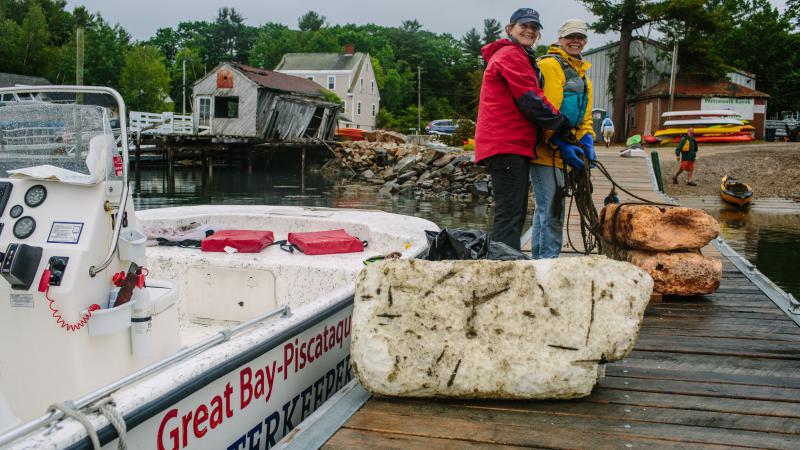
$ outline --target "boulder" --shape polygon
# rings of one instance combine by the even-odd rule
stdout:
[[[638,250],[622,249],[616,249],[608,243],[604,243],[607,254],[613,254],[613,258],[628,261],[646,271],[654,281],[654,290],[664,295],[686,296],[705,295],[713,293],[719,288],[722,278],[722,261],[704,256],[698,251],[654,252]]]
[[[353,315],[351,357],[354,372],[366,390],[382,395],[420,397],[544,399],[584,397],[592,391],[602,364],[624,358],[633,347],[652,288],[652,281],[646,272],[630,264],[595,256],[529,261],[451,261],[393,260],[367,266],[358,276]]]
[[[373,171],[368,169],[364,171],[363,171],[361,175],[363,178],[368,179],[373,178],[375,175]]]
[[[426,165],[429,165],[444,155],[445,153],[433,148],[427,148],[423,153],[421,158],[421,162]]]
[[[470,186],[470,190],[473,195],[478,196],[488,196],[490,192],[488,183],[483,181],[479,181]]]
[[[719,224],[715,219],[703,211],[696,209],[682,207],[664,208],[646,205],[623,205],[617,214],[618,204],[608,204],[600,213],[603,239],[616,245],[640,250],[657,251],[667,251],[685,249],[700,249],[719,235]]]
[[[397,143],[401,144],[406,142],[406,136],[396,132],[385,130],[376,130],[372,131],[364,131],[364,137],[366,141],[370,142],[393,143]]]
[[[434,161],[432,163],[433,166],[438,167],[442,167],[448,164],[456,158],[455,154],[449,153],[445,154]]]
[[[413,155],[403,157],[393,168],[394,173],[402,173],[414,163],[417,158]]]

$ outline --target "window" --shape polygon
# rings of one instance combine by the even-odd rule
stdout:
[[[334,90],[335,88],[335,76],[328,76],[327,79],[327,85],[329,90]]]
[[[361,113],[361,101],[357,102],[356,113],[358,115],[362,114]]]
[[[198,119],[198,127],[206,127],[210,126],[211,108],[211,97],[198,97],[198,108],[199,112]]]
[[[373,93],[375,92],[375,82],[373,79],[370,83],[370,92]]]
[[[238,118],[238,111],[239,97],[224,97],[218,96],[214,98],[214,118]]]
[[[376,115],[376,106],[377,105],[373,104],[371,106],[371,113],[372,117],[375,117]]]
[[[347,100],[345,100],[342,102],[342,106],[341,113],[346,113],[347,107],[346,108],[347,102]]]
[[[363,92],[363,86],[364,82],[363,78],[360,78],[359,81],[359,88],[360,92]]]
[[[314,81],[314,76],[310,75],[309,75],[305,77],[307,78],[306,79],[313,81]]]

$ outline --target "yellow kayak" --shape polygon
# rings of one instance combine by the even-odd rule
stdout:
[[[722,178],[722,182],[720,188],[720,195],[723,200],[729,203],[742,207],[747,206],[752,200],[753,192],[750,186],[732,177],[726,175]]]
[[[694,132],[695,136],[704,135],[715,135],[736,134],[740,134],[744,132],[754,132],[755,128],[751,125],[736,125],[732,126],[706,127],[698,128],[694,128]],[[682,128],[668,128],[656,131],[654,134],[655,137],[684,135],[688,133],[688,127]]]

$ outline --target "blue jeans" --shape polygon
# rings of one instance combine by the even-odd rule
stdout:
[[[531,246],[533,259],[554,258],[559,256],[563,241],[563,230],[565,203],[563,197],[560,201],[560,210],[555,215],[553,210],[555,193],[557,186],[564,187],[564,175],[562,169],[536,164],[530,164],[529,173],[534,192],[536,204],[533,216],[533,220]]]

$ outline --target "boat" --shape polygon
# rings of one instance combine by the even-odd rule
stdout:
[[[361,141],[365,140],[364,130],[356,128],[337,128],[335,131],[335,135],[338,139],[348,141]]]
[[[115,141],[105,107],[91,105],[41,103],[0,106],[0,125],[24,135],[18,124],[31,128],[32,141],[0,142],[0,173],[11,175],[0,179],[0,214],[6,229],[0,236],[0,334],[6,343],[0,350],[0,448],[73,448],[125,444],[131,448],[257,448],[256,440],[271,447],[344,386],[352,377],[349,359],[350,321],[356,277],[367,261],[388,255],[413,258],[428,248],[425,231],[439,228],[425,219],[374,211],[278,206],[210,205],[135,211],[128,185],[128,140]],[[227,245],[222,252],[204,252],[193,238],[212,230],[256,230],[281,242],[291,233],[340,230],[365,242],[358,252],[323,255],[302,254],[288,245],[271,245],[257,254],[241,252]],[[122,97],[111,88],[72,86],[37,86],[0,89],[0,93],[62,93],[111,95],[122,118],[126,110]],[[50,123],[58,123],[58,133],[49,133]],[[164,246],[148,247],[151,237]],[[121,134],[128,134],[123,120]]]
[[[675,127],[689,126],[698,127],[706,127],[724,125],[744,125],[744,121],[733,118],[711,118],[699,117],[701,118],[689,119],[668,120],[664,122],[664,126],[672,128]]]
[[[685,111],[674,111],[662,113],[661,118],[686,117],[699,117],[703,118],[722,117],[727,117],[740,118],[741,116],[738,112],[730,110],[689,110]]]
[[[710,134],[711,135],[726,135],[748,133],[755,132],[755,128],[751,125],[730,125],[726,126],[702,127],[697,128],[693,128],[695,136]],[[688,133],[689,127],[674,127],[659,130],[654,133],[654,137],[669,137],[682,136]]]
[[[745,207],[751,203],[753,196],[753,192],[749,185],[733,177],[727,175],[722,178],[720,189],[720,197],[726,202],[741,207]]]
[[[748,142],[754,141],[755,139],[751,133],[744,133],[742,134],[720,135],[707,135],[695,136],[695,141],[699,143],[725,143]],[[666,142],[679,143],[682,137],[675,137],[670,140],[666,140]]]

